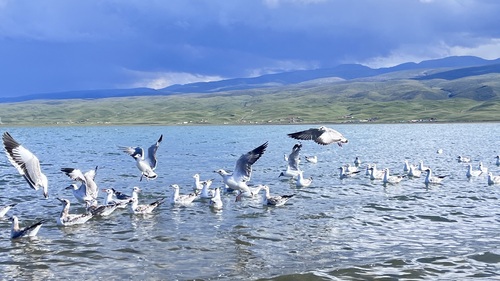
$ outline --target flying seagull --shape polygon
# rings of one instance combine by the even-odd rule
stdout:
[[[302,131],[288,134],[289,137],[299,140],[312,140],[317,143],[321,145],[328,145],[336,142],[340,147],[344,143],[348,143],[348,141],[342,134],[335,130],[324,126],[322,126],[318,128],[311,128],[307,130]]]
[[[141,172],[141,176],[140,181],[144,177],[149,180],[150,179],[154,179],[158,176],[154,171],[157,165],[156,153],[159,146],[162,141],[163,135],[161,135],[157,142],[149,147],[147,157],[146,156],[143,148],[139,147],[134,147],[120,146],[119,148],[124,152],[131,156],[136,160],[136,164],[138,168]]]
[[[40,163],[38,159],[34,154],[24,147],[19,143],[7,132],[5,132],[2,137],[5,150],[8,158],[11,163],[25,179],[32,188],[36,190],[42,186],[44,198],[48,198],[48,181],[46,176],[41,172]]]
[[[254,149],[240,156],[236,163],[233,173],[230,173],[222,169],[217,170],[213,172],[215,172],[222,176],[224,182],[228,188],[241,191],[237,198],[238,201],[241,197],[240,195],[246,192],[250,193],[250,190],[247,184],[251,177],[252,170],[252,166],[263,154],[269,142],[265,142],[265,143]]]

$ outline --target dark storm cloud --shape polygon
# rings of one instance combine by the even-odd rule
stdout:
[[[379,0],[339,1],[303,0],[232,1],[191,1],[187,0],[159,1],[99,1],[95,0],[79,1],[47,0],[43,1],[0,0],[0,95],[5,96],[55,91],[134,87],[163,87],[170,84],[263,74],[271,72],[333,66],[342,63],[363,63],[379,66],[453,55],[475,55],[490,59],[500,56],[500,2],[484,0],[469,1],[449,0]]]

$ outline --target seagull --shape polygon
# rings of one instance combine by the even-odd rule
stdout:
[[[303,171],[299,171],[298,178],[297,176],[296,186],[299,187],[309,187],[311,184],[313,180],[313,178],[312,177],[306,178],[304,178],[303,173]]]
[[[473,170],[472,165],[470,164],[467,165],[467,170],[466,175],[468,178],[472,177],[476,177],[482,174],[483,172],[480,170]]]
[[[409,165],[409,167],[408,176],[417,178],[421,177],[421,175],[422,171],[417,169],[414,165]]]
[[[232,174],[222,169],[216,170],[215,172],[222,176],[223,181],[227,187],[236,190],[240,190],[240,195],[244,192],[251,192],[247,184],[251,177],[252,170],[252,166],[263,154],[269,142],[265,142],[265,143],[254,149],[240,156],[236,163],[235,168]],[[235,200],[238,200],[242,197],[240,196]]]
[[[495,156],[496,161],[496,165],[499,166],[500,166],[500,155],[496,155],[498,156]]]
[[[358,167],[361,165],[361,161],[359,156],[356,156],[354,162],[355,166]]]
[[[216,210],[218,210],[222,209],[223,205],[223,203],[221,199],[220,190],[220,189],[218,186],[216,189],[215,187],[214,195],[211,199],[210,197],[209,206],[212,208]]]
[[[468,157],[462,156],[458,156],[457,159],[459,163],[468,163],[472,160]]]
[[[403,178],[403,176],[390,176],[390,172],[388,168],[386,168],[382,171],[384,171],[383,183],[386,184],[396,184],[400,182]]]
[[[429,168],[425,166],[424,165],[423,160],[421,160],[419,161],[418,170],[423,171],[427,170]]]
[[[153,210],[164,202],[165,198],[162,198],[151,203],[146,205],[139,205],[138,202],[138,198],[134,197],[131,199],[132,205],[131,203],[131,208],[134,214],[148,214],[152,212]]]
[[[340,147],[344,143],[348,143],[348,141],[342,134],[335,130],[324,126],[317,128],[311,128],[307,130],[302,131],[288,134],[289,137],[300,140],[312,140],[317,143],[321,145],[328,145],[333,143],[337,143]]]
[[[355,171],[351,169],[351,172],[346,166],[343,166],[339,167],[340,172],[339,177],[342,179],[351,176],[355,174],[360,173],[360,171],[356,169]]]
[[[299,171],[300,171],[299,165],[300,161],[300,152],[302,145],[299,143],[293,146],[292,151],[289,155],[288,157],[287,168],[285,172],[281,172],[279,176],[279,177],[283,176],[288,177],[295,177],[297,176]],[[306,158],[307,160],[307,155]]]
[[[197,172],[197,174],[194,174],[193,177],[195,179],[195,183],[194,192],[197,193],[201,192],[201,191],[203,188],[203,181],[200,181],[200,176]]]
[[[192,203],[198,196],[194,193],[180,195],[179,192],[180,187],[176,184],[172,184],[171,186],[174,190],[170,199],[170,203],[173,204],[184,205],[188,205]]]
[[[148,150],[147,158],[145,157],[145,153],[143,148],[139,147],[134,147],[120,146],[119,148],[124,152],[133,157],[136,161],[137,168],[141,171],[141,176],[140,181],[144,176],[148,180],[157,178],[157,174],[154,171],[157,165],[156,153],[159,146],[162,141],[163,135],[161,135],[155,144],[151,145]]]
[[[493,176],[491,172],[489,172],[488,175],[488,184],[491,185],[496,184],[500,184],[500,176]]]
[[[371,174],[371,170],[372,166],[371,164],[367,164],[366,168],[365,173],[366,176],[370,176]]]
[[[263,198],[263,205],[266,206],[281,206],[283,205],[294,196],[296,194],[277,196],[270,196],[269,186],[264,185],[263,188],[265,191],[262,198]]]
[[[488,173],[488,169],[486,166],[485,168],[482,162],[480,162],[479,165],[479,169],[483,174],[487,174]]]
[[[69,214],[70,202],[69,200],[60,198],[56,198],[62,203],[63,203],[63,208],[61,212],[59,217],[57,219],[57,224],[61,226],[69,226],[78,224],[82,224],[86,222],[93,217],[93,213],[73,214]]]
[[[376,165],[377,164],[373,164],[370,169],[370,179],[373,180],[382,180],[384,175],[384,172],[379,170],[377,170]]]
[[[128,195],[116,190],[113,188],[110,189],[114,192],[114,194],[118,200],[129,200],[133,197],[129,195]],[[135,187],[134,188],[135,190]]]
[[[318,162],[318,160],[317,156],[305,156],[306,161],[314,164]]]
[[[46,222],[46,220],[41,220],[29,226],[20,229],[19,224],[18,218],[15,216],[13,216],[8,220],[12,221],[11,235],[11,239],[15,239],[23,237],[35,237],[40,229],[42,225],[42,224]]]
[[[442,181],[446,176],[432,176],[432,170],[429,168],[428,167],[425,171],[427,172],[426,178],[425,178],[424,182],[426,185],[431,184],[440,184]]]
[[[118,204],[113,204],[115,203],[103,205],[97,205],[97,201],[86,201],[86,208],[87,212],[89,212],[94,216],[101,216],[103,217],[108,216],[114,212],[118,207]]]
[[[3,218],[9,210],[13,207],[17,205],[17,203],[12,203],[14,204],[10,204],[6,206],[0,207],[0,218]]]
[[[105,198],[104,197],[103,205],[117,205],[117,208],[126,208],[127,205],[130,201],[131,197],[128,199],[123,199],[113,198],[113,197],[115,194],[113,190],[114,189],[103,189],[101,190],[107,194]]]
[[[215,191],[212,189],[210,189],[210,187],[213,181],[214,180],[210,179],[203,182],[203,186],[200,195],[199,193],[200,198],[209,199],[209,198],[213,198],[215,194],[214,195]]]
[[[442,154],[443,153],[443,149],[438,149],[437,152],[437,154]]]
[[[410,168],[410,164],[409,164],[408,160],[404,160],[404,164],[403,169],[404,172],[409,172]]]
[[[96,166],[95,170],[90,170],[84,174],[78,169],[70,168],[61,168],[61,171],[65,173],[69,177],[73,180],[81,182],[81,186],[79,188],[75,183],[65,188],[73,190],[73,194],[78,201],[83,203],[88,200],[97,200],[99,190],[95,182],[95,178],[98,167]]]
[[[5,132],[2,137],[5,150],[7,157],[11,163],[25,179],[32,188],[36,190],[41,187],[42,188],[44,197],[48,199],[48,179],[41,171],[39,159],[31,152],[15,140],[13,138],[8,132]]]

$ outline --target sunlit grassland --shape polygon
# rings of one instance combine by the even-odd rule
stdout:
[[[99,125],[157,124],[162,125],[191,124],[284,124],[294,123],[397,122],[432,121],[445,122],[467,122],[500,121],[500,75],[491,75],[460,79],[456,81],[436,80],[428,81],[400,80],[375,82],[369,81],[320,83],[314,84],[300,84],[292,86],[205,94],[190,94],[80,100],[74,99],[66,100],[37,101],[0,104],[0,121],[5,125]]]

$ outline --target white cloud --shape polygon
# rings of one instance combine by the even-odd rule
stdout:
[[[125,88],[130,88],[145,87],[155,89],[161,89],[169,86],[175,84],[185,84],[199,82],[204,82],[217,81],[225,78],[218,76],[211,76],[188,73],[176,72],[143,72],[130,70],[126,70],[127,73],[132,76],[132,82],[128,84],[124,85],[120,85],[120,87]]]
[[[453,56],[463,56],[468,55],[480,57],[486,59],[495,59],[500,58],[500,38],[493,38],[482,44],[473,47],[453,46],[449,48],[449,54]]]

